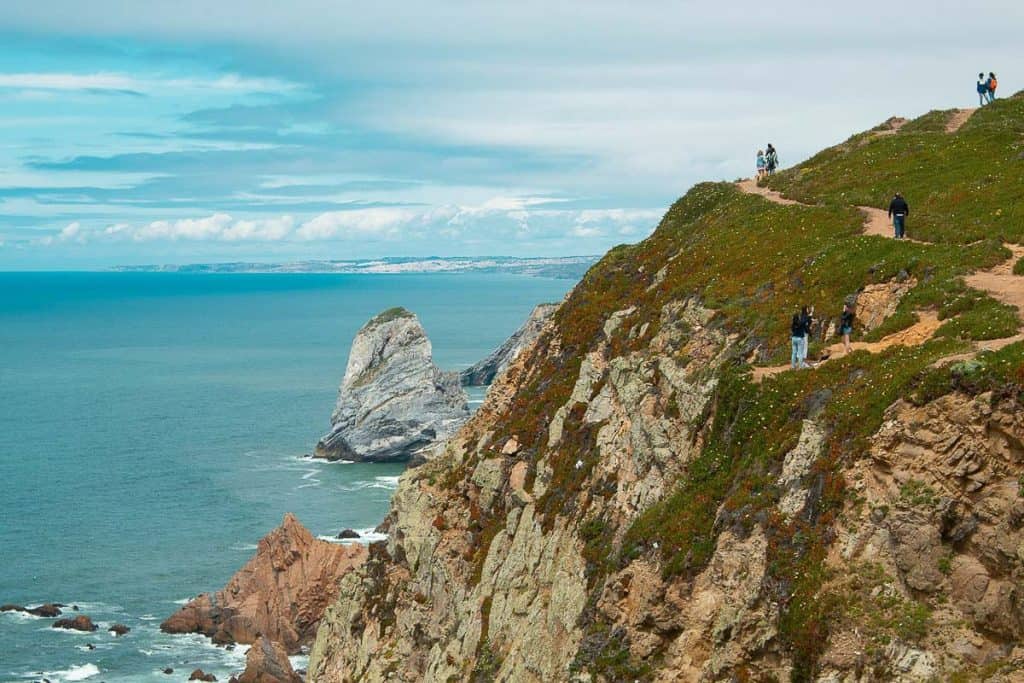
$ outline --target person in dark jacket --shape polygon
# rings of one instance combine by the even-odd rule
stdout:
[[[791,368],[796,369],[800,364],[803,345],[803,341],[805,337],[805,330],[801,312],[797,311],[793,316],[791,322]]]
[[[976,87],[979,98],[979,106],[983,106],[988,102],[989,84],[985,77],[984,73],[979,73]]]
[[[778,155],[776,150],[770,142],[767,146],[767,151],[765,157],[767,165],[767,171],[769,175],[773,175],[778,165]]]
[[[811,331],[813,326],[813,318],[814,310],[813,306],[809,307],[805,306],[801,309],[800,321],[804,333],[801,340],[801,346],[799,362],[799,367],[804,368],[810,367],[807,362],[809,340],[811,335]]]
[[[850,341],[850,336],[852,333],[854,320],[855,316],[853,307],[850,303],[846,303],[840,318],[840,332],[843,339],[845,354],[849,354],[851,350]]]
[[[895,239],[903,239],[905,235],[905,220],[909,213],[909,206],[900,193],[896,192],[890,203],[888,210],[888,215],[892,222],[894,229],[894,233]]]

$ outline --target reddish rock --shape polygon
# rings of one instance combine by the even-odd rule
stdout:
[[[119,637],[124,635],[128,633],[131,629],[127,626],[123,624],[118,623],[111,626],[108,631],[113,633]]]
[[[87,632],[96,631],[98,628],[87,615],[79,615],[73,618],[60,619],[53,623],[52,627]]]
[[[294,671],[288,658],[288,654],[282,645],[264,638],[260,637],[247,653],[245,670],[237,679],[238,683],[302,683],[302,678]]]
[[[28,611],[22,606],[13,604],[3,604],[0,608],[0,612],[7,612],[11,611],[20,612],[24,612]]]
[[[201,669],[195,669],[191,674],[188,680],[191,681],[200,681],[209,682],[218,681],[215,675],[206,673]]]
[[[170,633],[203,633],[218,643],[254,643],[261,634],[282,645],[288,653],[298,653],[300,646],[311,644],[324,611],[338,596],[340,577],[364,561],[367,551],[361,544],[340,545],[318,540],[289,512],[281,525],[260,541],[255,555],[229,582],[225,588],[217,593],[198,596],[161,624],[161,630]]]

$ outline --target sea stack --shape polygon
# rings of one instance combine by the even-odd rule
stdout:
[[[331,429],[317,444],[314,455],[325,459],[378,462],[402,461],[453,435],[469,417],[468,401],[457,373],[441,371],[433,362],[431,344],[417,316],[403,308],[390,308],[372,318],[357,334],[352,344],[347,366],[331,421]]]
[[[492,383],[522,351],[533,344],[558,308],[559,304],[545,303],[536,306],[528,318],[518,330],[488,356],[460,373],[461,383],[466,386],[484,386]]]

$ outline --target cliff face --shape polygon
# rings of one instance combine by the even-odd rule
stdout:
[[[538,304],[522,326],[501,345],[485,358],[460,373],[461,383],[466,386],[482,386],[491,384],[497,376],[504,372],[516,357],[536,341],[557,308],[558,304]]]
[[[259,541],[255,556],[232,577],[224,589],[213,594],[201,594],[161,624],[161,630],[170,633],[201,633],[213,639],[215,643],[254,643],[262,635],[293,653],[312,641],[325,608],[337,597],[339,578],[363,562],[367,553],[364,547],[357,545],[340,546],[316,539],[289,513],[280,526]]]
[[[331,460],[376,461],[405,460],[434,443],[445,440],[459,428],[469,416],[467,398],[459,383],[458,374],[440,371],[433,363],[431,344],[415,315],[401,308],[385,311],[372,319],[358,332],[352,344],[336,407],[331,418],[331,429],[316,446],[315,456]]]
[[[814,158],[813,170],[773,179],[831,199],[818,204],[777,206],[723,184],[698,186],[671,208],[653,236],[636,246],[616,248],[588,273],[537,338],[494,383],[483,406],[450,442],[441,456],[403,476],[384,525],[390,539],[372,546],[366,565],[342,578],[340,595],[324,616],[310,657],[310,680],[632,681],[807,680],[834,681],[1020,680],[1024,615],[1024,347],[1016,312],[963,282],[963,275],[1006,261],[1006,253],[995,240],[970,247],[943,241],[942,212],[929,214],[935,244],[909,244],[863,235],[863,216],[839,190],[818,183],[850,183],[872,173],[881,146],[946,152],[945,122],[933,113],[889,136],[866,136]],[[753,382],[752,363],[786,363],[789,314],[804,302],[838,310],[853,294],[877,291],[884,305],[865,305],[854,336],[877,340],[911,328],[922,309],[941,319],[941,326],[913,345],[882,344],[830,360],[814,371],[783,371]],[[987,155],[996,125],[1020,126],[999,109],[987,108],[966,124],[953,143]],[[932,178],[933,202],[960,201],[951,189],[965,180]],[[997,189],[1017,181],[990,169],[979,172]],[[830,164],[852,167],[862,158],[864,172],[829,173]],[[1024,116],[1024,100],[1002,105]]]

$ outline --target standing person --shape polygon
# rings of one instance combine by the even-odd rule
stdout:
[[[771,143],[768,143],[766,157],[768,175],[773,175],[778,165],[778,156],[776,150]]]
[[[761,180],[766,174],[767,163],[764,152],[763,150],[759,150],[757,154],[756,163],[756,179]]]
[[[996,97],[997,80],[996,75],[992,72],[990,72],[987,84],[988,88],[988,99],[990,103],[994,101]]]
[[[791,368],[795,369],[799,367],[801,363],[801,355],[803,347],[803,342],[805,335],[805,331],[801,311],[797,311],[793,316],[791,322]]]
[[[989,91],[989,82],[985,78],[984,73],[979,73],[976,87],[979,98],[979,106],[983,106],[987,103],[987,99]]]
[[[855,317],[853,306],[850,302],[845,302],[840,321],[840,330],[843,340],[845,354],[849,354],[851,350],[850,341],[850,335],[852,334],[854,317]]]
[[[803,333],[801,340],[801,347],[799,356],[799,367],[804,368],[809,368],[807,360],[809,341],[813,324],[814,306],[809,307],[805,306],[801,308],[800,318],[800,322]]]
[[[903,239],[905,235],[905,219],[909,214],[909,207],[907,203],[900,193],[896,192],[890,203],[888,210],[888,215],[892,222],[894,229],[894,235],[895,239]]]

